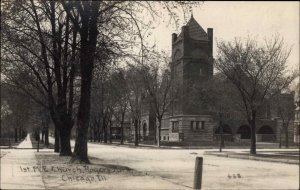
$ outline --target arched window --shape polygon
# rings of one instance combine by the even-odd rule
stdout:
[[[274,134],[274,133],[273,129],[269,126],[267,125],[262,126],[258,131],[257,134]]]

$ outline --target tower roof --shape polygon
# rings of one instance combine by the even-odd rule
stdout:
[[[208,36],[204,29],[202,28],[194,18],[193,15],[192,15],[190,19],[186,25],[188,27],[189,35],[192,38],[196,40],[208,40]],[[179,38],[182,37],[182,32],[179,36]]]
[[[191,38],[198,40],[208,40],[208,38],[207,34],[204,30],[193,17],[192,15],[190,19],[186,25],[187,27],[188,25],[189,34]]]

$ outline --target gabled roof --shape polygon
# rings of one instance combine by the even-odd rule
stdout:
[[[189,31],[189,35],[192,39],[199,40],[208,40],[208,36],[204,29],[202,28],[194,18],[192,15],[190,19],[186,25],[187,26]],[[182,33],[179,33],[181,34],[177,37],[180,38],[182,37]]]

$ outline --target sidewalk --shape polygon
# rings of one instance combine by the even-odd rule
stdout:
[[[232,158],[243,159],[255,160],[260,161],[275,162],[291,164],[299,164],[299,151],[291,154],[290,155],[291,151],[282,151],[278,152],[274,151],[258,151],[256,155],[250,155],[249,152],[237,152],[233,150],[231,151],[225,151],[221,152],[217,151],[206,151],[205,150],[204,155],[212,155],[222,157]]]
[[[132,148],[136,148],[143,149],[143,148],[147,149],[187,149],[187,148],[175,146],[161,146],[158,148],[157,145],[139,143],[139,146],[135,146],[134,143],[123,142],[125,143],[122,145],[121,146],[120,142],[105,143],[101,142],[96,142],[88,141],[89,144],[101,145],[112,146],[116,146]],[[55,142],[54,137],[49,136],[49,143],[50,143],[54,144]],[[71,139],[70,142],[71,146],[74,147],[75,145],[75,139]]]
[[[17,147],[22,149],[11,149],[8,154],[1,158],[1,189],[45,189],[44,184],[42,180],[41,173],[38,171],[32,171],[34,166],[38,166],[34,152],[37,150],[31,149],[32,145],[30,139],[30,135],[29,133],[26,139]]]
[[[25,137],[24,141],[21,142],[17,147],[18,148],[22,148],[20,149],[25,148],[32,148],[32,143],[30,138],[30,134],[28,134],[26,138]]]

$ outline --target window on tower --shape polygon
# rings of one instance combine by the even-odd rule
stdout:
[[[190,121],[190,129],[193,130],[194,130],[193,125],[194,125],[194,121]]]
[[[196,121],[196,130],[199,130],[199,121]]]
[[[200,131],[205,129],[205,121],[190,121],[190,127],[191,131]]]
[[[204,129],[205,127],[205,121],[201,121],[201,129]]]

